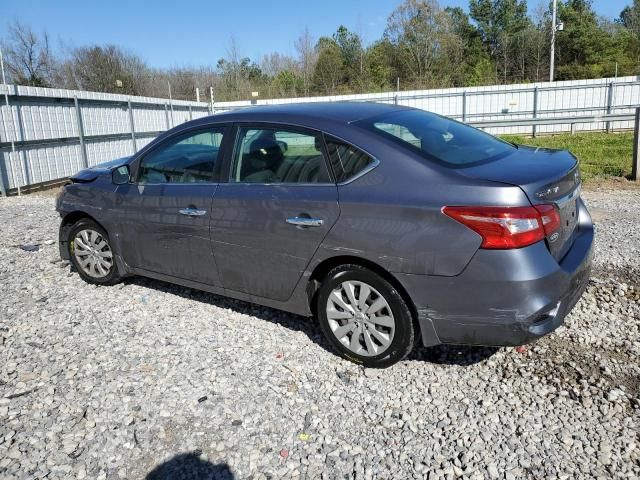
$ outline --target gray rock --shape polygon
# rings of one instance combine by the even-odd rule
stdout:
[[[0,198],[0,278],[3,282],[0,300],[0,476],[11,478],[145,478],[153,468],[186,466],[188,472],[172,478],[196,478],[223,477],[214,469],[226,464],[235,478],[426,478],[603,478],[613,475],[640,479],[640,450],[637,439],[638,401],[633,379],[640,378],[640,288],[640,189],[612,191],[606,189],[584,192],[589,205],[606,212],[606,220],[597,224],[594,279],[562,327],[519,354],[509,347],[487,354],[484,349],[441,347],[418,351],[412,358],[386,370],[369,370],[341,360],[325,348],[316,323],[293,315],[147,279],[135,278],[113,287],[93,287],[82,282],[46,241],[38,252],[25,252],[15,247],[57,237],[58,218],[45,194]]]

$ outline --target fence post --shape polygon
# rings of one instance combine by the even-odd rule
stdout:
[[[612,112],[613,94],[613,82],[609,82],[608,86],[607,103],[607,109],[606,113],[609,114],[613,113]],[[606,132],[609,133],[610,131],[611,126],[611,122],[607,121],[606,124]]]
[[[83,122],[82,115],[77,96],[74,96],[74,103],[76,112],[78,133],[80,145],[81,154],[85,169],[88,167],[88,160],[85,142]]]
[[[29,162],[27,159],[27,153],[23,146],[20,150],[20,157],[22,161],[20,167],[20,176],[24,181],[24,185],[27,186],[31,184],[31,175],[29,171]],[[24,123],[22,120],[22,111],[20,107],[20,102],[16,99],[16,114],[17,124],[14,124],[16,132],[16,140],[23,143],[25,139],[24,130]],[[14,94],[18,100],[19,97],[18,92],[18,85],[13,85]],[[19,188],[17,192],[21,192]]]
[[[0,196],[8,196],[7,193],[8,185],[5,184],[5,171],[8,180],[8,172],[6,168],[6,158],[3,153],[1,157],[2,162],[0,165]],[[10,159],[11,152],[7,150],[7,155]]]
[[[7,167],[7,156],[10,163],[11,159],[11,152],[7,151],[6,155],[0,152],[0,192],[0,196],[8,196],[7,193],[9,186],[8,182],[9,178],[9,170]],[[0,125],[4,124],[3,113],[1,106],[0,107]],[[0,143],[2,143],[2,138],[0,135]],[[6,175],[7,183],[5,183],[5,177]],[[5,87],[4,83],[1,87]],[[9,110],[9,108],[6,109]]]
[[[640,107],[637,107],[635,111],[634,134],[632,169],[631,179],[635,181],[640,180]]]
[[[189,120],[193,120],[192,108],[189,104],[188,108],[189,114]]]
[[[130,99],[127,103],[128,107],[129,120],[132,144],[133,149],[132,152],[134,155],[137,151],[137,146],[135,132],[135,126],[132,107],[132,105]]]
[[[169,125],[169,116],[167,103],[165,103],[164,106],[165,112],[166,130],[169,130],[170,126]]]
[[[533,99],[533,118],[537,118],[538,104],[538,87],[536,86],[533,91],[534,96]],[[532,125],[532,137],[536,137],[537,130],[536,125]]]
[[[464,91],[462,93],[462,121],[465,122],[466,122],[466,113],[467,107],[466,109],[467,99],[467,93],[468,92]]]

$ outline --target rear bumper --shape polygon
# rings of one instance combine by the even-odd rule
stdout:
[[[549,333],[558,327],[577,302],[587,286],[593,255],[594,232],[590,216],[583,202],[578,200],[578,230],[571,248],[559,263],[553,258],[543,242],[516,250],[479,250],[461,274],[454,277],[400,274],[395,275],[406,289],[417,308],[423,343],[428,346],[442,343],[453,344],[505,346],[529,343]]]

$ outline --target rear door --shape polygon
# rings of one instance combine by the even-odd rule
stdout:
[[[225,132],[225,127],[201,127],[171,137],[143,156],[135,168],[137,172],[135,182],[117,187],[117,202],[121,215],[125,259],[131,265],[139,269],[213,285],[220,285],[219,277],[213,255],[209,233],[212,203],[217,187],[217,168],[222,158],[222,149]]]
[[[224,288],[265,298],[283,301],[289,298],[306,267],[320,244],[339,216],[338,195],[326,157],[321,133],[290,126],[259,124],[244,124],[237,127],[234,152],[227,167],[229,182],[219,184],[213,203],[211,223],[211,237],[217,263]]]

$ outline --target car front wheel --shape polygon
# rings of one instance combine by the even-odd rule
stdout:
[[[317,299],[317,316],[324,335],[342,356],[356,363],[373,368],[383,368],[393,365],[407,356],[414,346],[415,326],[411,313],[406,303],[398,291],[386,280],[377,274],[359,265],[342,265],[330,271],[321,285]]]
[[[73,225],[70,231],[68,246],[70,259],[82,279],[91,284],[106,285],[112,285],[120,280],[113,252],[107,232],[95,222],[89,219],[81,219]]]

